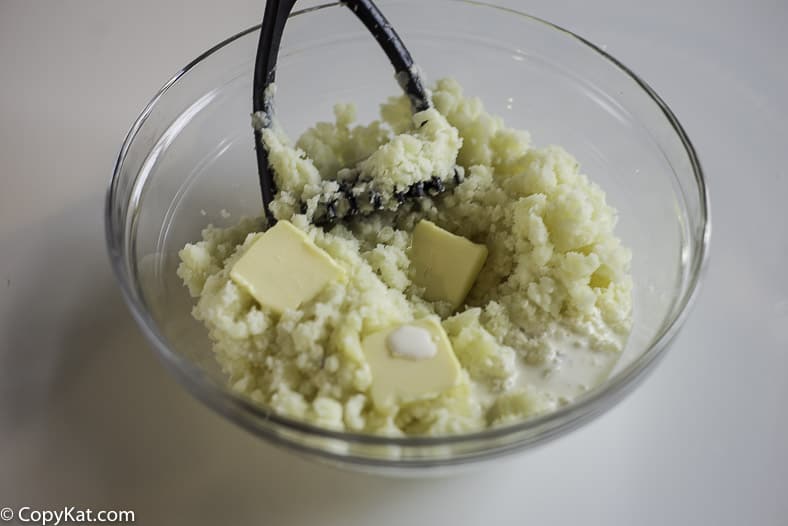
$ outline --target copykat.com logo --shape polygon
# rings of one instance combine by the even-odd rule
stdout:
[[[40,526],[57,526],[69,524],[75,525],[90,524],[133,524],[136,519],[135,512],[130,510],[105,510],[79,509],[73,506],[56,509],[43,510],[27,506],[16,508],[4,507],[0,510],[0,520],[6,523],[28,524]]]

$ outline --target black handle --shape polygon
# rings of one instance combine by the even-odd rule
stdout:
[[[381,47],[393,66],[402,88],[409,97],[414,112],[423,111],[430,107],[429,97],[422,83],[420,75],[415,71],[412,57],[396,32],[372,0],[346,0],[342,3],[350,8],[371,33]]]
[[[275,82],[277,57],[285,24],[297,0],[267,0],[258,44],[253,81],[253,103],[255,148],[262,198],[266,216],[270,225],[276,222],[269,208],[276,190],[272,172],[268,162],[268,153],[262,141],[262,129],[270,125],[273,114],[272,101],[269,96],[268,87]],[[379,10],[372,0],[346,0],[341,2],[350,9],[373,35],[394,67],[397,80],[410,99],[413,112],[421,111],[430,107],[429,96],[413,63],[412,57],[394,29]]]
[[[270,108],[266,108],[265,89],[275,81],[276,65],[283,31],[287,20],[297,0],[267,0],[259,38],[253,80],[253,111],[258,112],[262,111],[270,114]]]
[[[256,159],[264,209],[269,226],[275,224],[275,219],[269,207],[273,199],[276,190],[272,172],[268,163],[268,153],[262,141],[262,128],[269,126],[272,113],[271,100],[266,98],[267,88],[275,81],[276,65],[282,34],[287,20],[292,10],[296,0],[267,0],[259,38],[253,78],[253,92],[254,132]]]

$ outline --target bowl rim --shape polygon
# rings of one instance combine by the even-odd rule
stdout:
[[[161,99],[182,77],[217,51],[260,28],[258,24],[230,36],[199,55],[182,68],[165,83],[143,109],[127,133],[114,164],[105,199],[105,236],[112,268],[131,313],[165,365],[196,398],[239,425],[277,444],[331,460],[373,466],[404,467],[421,467],[455,465],[497,456],[536,445],[568,432],[613,407],[635,386],[637,380],[654,369],[653,365],[661,358],[685,322],[698,295],[707,266],[711,232],[711,215],[708,187],[695,148],[672,110],[650,86],[630,69],[597,45],[569,30],[543,19],[514,9],[476,0],[442,0],[447,3],[464,4],[494,9],[522,17],[564,34],[589,48],[633,80],[660,109],[678,137],[690,161],[698,193],[701,230],[684,291],[648,348],[637,358],[614,376],[567,405],[552,412],[516,423],[471,433],[435,436],[397,437],[331,430],[281,415],[261,407],[211,380],[203,370],[170,349],[133,285],[126,277],[125,240],[115,235],[118,230],[113,213],[117,189],[126,157],[138,133]],[[463,455],[434,458],[392,458],[370,457],[334,452],[287,439],[271,428],[272,423],[290,431],[318,438],[372,446],[428,447],[467,444],[498,439],[546,426],[546,431],[508,443],[477,449]],[[342,2],[327,2],[292,12],[291,18],[326,8],[339,6]]]

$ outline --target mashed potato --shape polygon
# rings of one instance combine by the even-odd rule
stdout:
[[[604,192],[579,171],[579,163],[561,147],[532,148],[528,133],[506,127],[501,119],[486,113],[480,99],[466,97],[455,80],[440,80],[432,93],[434,108],[412,115],[406,97],[393,98],[381,106],[383,121],[355,127],[353,106],[337,105],[335,123],[318,123],[292,146],[280,131],[266,130],[264,134],[279,191],[272,207],[277,218],[290,220],[346,270],[347,280],[328,284],[314,299],[278,315],[261,306],[230,278],[230,270],[265,226],[265,219],[246,219],[229,229],[205,228],[202,240],[183,248],[178,273],[197,301],[192,314],[208,327],[216,355],[234,390],[283,415],[333,429],[392,435],[432,435],[475,431],[548,412],[603,380],[623,347],[631,324],[630,253],[615,236],[616,211],[606,204]],[[431,315],[439,316],[462,369],[459,383],[437,397],[382,409],[372,404],[369,394],[372,377],[360,343],[367,334]],[[447,303],[426,301],[413,281],[409,252],[413,227],[424,218],[449,231],[486,246],[490,254],[463,306],[454,312]],[[455,163],[464,169],[464,181],[451,191],[401,208],[343,222],[327,231],[309,223],[318,194],[332,188],[334,176],[342,169],[353,167],[388,191],[438,171],[451,171]]]

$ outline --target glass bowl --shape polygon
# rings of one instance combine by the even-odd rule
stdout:
[[[618,234],[633,253],[634,327],[620,362],[608,381],[558,411],[508,426],[471,434],[444,437],[394,438],[330,431],[275,414],[230,391],[213,356],[206,330],[190,316],[192,301],[176,273],[179,248],[198,239],[205,225],[230,226],[244,216],[260,216],[261,208],[250,120],[252,71],[259,26],[238,33],[201,55],[168,81],[135,121],[120,151],[106,199],[106,233],[111,262],[132,313],[166,365],[193,394],[215,410],[268,441],[340,465],[387,473],[421,473],[525,450],[569,431],[613,406],[651,371],[678,331],[696,292],[707,251],[710,228],[707,191],[696,153],[672,112],[645,82],[593,44],[548,22],[518,12],[476,2],[449,0],[379,2],[430,82],[449,75],[458,79],[468,94],[481,97],[491,113],[503,116],[508,125],[529,130],[537,145],[560,144],[577,157],[584,171],[606,191],[609,203],[619,210]],[[294,13],[286,28],[278,69],[277,114],[292,138],[318,120],[330,120],[332,104],[341,101],[356,101],[361,122],[377,117],[377,104],[399,90],[388,61],[360,23],[341,5],[316,6]]]

